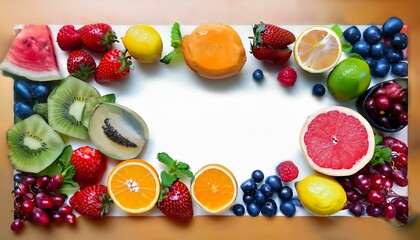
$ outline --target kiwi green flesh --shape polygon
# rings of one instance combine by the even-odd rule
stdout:
[[[100,103],[95,108],[90,119],[88,131],[90,138],[99,150],[109,157],[119,160],[124,160],[137,157],[141,152],[149,137],[149,130],[144,120],[135,112],[124,106],[112,103]]]
[[[63,134],[73,137],[83,139],[88,139],[89,135],[86,127],[82,123],[82,115],[88,98],[97,98],[101,96],[98,91],[87,83],[72,76],[69,76],[63,80],[56,88],[55,87],[49,96],[47,101],[48,105],[48,120],[51,127],[55,130]]]
[[[26,172],[37,173],[48,167],[53,162],[54,162],[61,153],[65,145],[60,135],[52,129],[40,115],[35,114],[17,123],[7,131],[6,137],[9,148],[9,159],[16,170]]]
[[[97,104],[102,103],[107,103],[105,102],[111,103],[115,103],[115,98],[116,100],[115,94],[107,94],[97,98],[91,97],[86,100],[86,103],[83,111],[82,118],[82,125],[88,128],[89,126],[90,117],[91,117],[93,109],[95,108]]]

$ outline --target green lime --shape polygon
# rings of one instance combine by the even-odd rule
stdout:
[[[330,73],[328,79],[327,85],[330,92],[335,98],[342,100],[350,100],[355,98],[359,96],[366,91],[370,84],[371,80],[371,76],[369,67],[367,63],[363,60],[354,57],[350,57],[340,62]]]
[[[343,209],[344,206],[347,201],[346,193],[342,186],[332,177],[317,173],[314,173],[297,182],[296,187],[297,195],[302,204],[307,210],[316,215],[324,216],[328,216],[334,214]]]

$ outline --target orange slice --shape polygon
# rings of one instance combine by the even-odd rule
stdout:
[[[311,73],[320,73],[328,71],[338,64],[341,56],[342,48],[340,39],[337,34],[328,27],[316,26],[317,27],[312,27],[304,31],[296,40],[293,51],[296,63],[303,69]]]
[[[195,202],[202,208],[208,212],[213,213],[220,213],[230,208],[233,203],[235,202],[238,192],[236,179],[232,172],[225,167],[219,164],[209,164],[200,169],[195,175],[195,179],[191,186],[191,195]]]
[[[115,204],[121,209],[126,212],[133,213],[143,213],[153,208],[157,202],[160,192],[160,183],[158,174],[152,165],[142,160],[136,159],[127,160],[120,163],[114,167],[108,176],[107,183],[110,196]]]

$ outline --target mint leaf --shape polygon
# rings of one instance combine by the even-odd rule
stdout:
[[[375,138],[375,145],[379,145],[382,144],[383,139],[381,135],[376,134],[374,138]]]
[[[168,64],[177,57],[182,55],[182,51],[181,46],[182,37],[180,29],[180,24],[177,22],[175,22],[172,27],[171,32],[171,45],[174,49],[168,54],[163,57],[163,58],[159,61],[166,64]]]
[[[167,153],[163,152],[160,153],[159,152],[157,157],[160,162],[164,164],[170,169],[172,170],[175,169],[176,163],[176,161],[171,158]]]
[[[162,171],[161,174],[161,183],[163,187],[167,187],[171,186],[173,182],[174,182],[178,179],[176,175],[177,174],[171,174],[166,171]]]
[[[70,159],[73,151],[71,145],[67,145],[63,150],[59,157],[52,163],[46,168],[37,174],[39,176],[46,175],[53,176],[58,173],[60,173],[65,169],[67,168],[70,163]]]
[[[180,170],[183,169],[189,169],[189,165],[186,163],[179,161],[177,161],[176,164],[176,168]]]
[[[182,173],[191,179],[191,181],[194,181],[194,177],[195,178],[193,173],[188,169],[179,169],[178,171]]]
[[[343,32],[341,28],[338,24],[336,24],[332,26],[331,29],[333,31],[337,34],[340,39],[342,38],[343,34]]]
[[[67,145],[64,149],[61,155],[59,156],[58,161],[60,165],[61,165],[63,169],[65,169],[70,165],[71,165],[70,161],[73,150],[71,145]]]
[[[63,183],[59,190],[56,192],[67,195],[68,196],[72,195],[79,190],[79,186],[78,185],[76,186],[73,185],[68,183]]]
[[[348,42],[343,42],[342,45],[342,51],[346,53],[349,53],[352,49],[352,45]]]
[[[384,162],[389,162],[391,161],[391,157],[392,151],[390,148],[386,147],[380,147],[376,146],[375,149],[374,155],[370,161],[369,163],[374,166],[380,164]]]

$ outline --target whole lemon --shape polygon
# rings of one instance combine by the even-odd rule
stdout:
[[[305,208],[312,213],[316,215],[324,216],[328,216],[334,214],[343,209],[344,206],[347,201],[346,193],[342,186],[333,178],[319,173],[314,173],[297,182],[296,190],[300,201]]]
[[[124,37],[121,38],[124,46],[132,57],[138,61],[142,63],[151,63],[156,61],[160,59],[162,54],[163,47],[163,43],[160,34],[152,27],[148,25],[144,25],[138,24],[130,27],[127,31]]]
[[[327,85],[330,92],[335,98],[342,100],[348,100],[353,99],[359,96],[366,91],[370,84],[371,80],[371,76],[369,67],[366,61],[357,58],[351,57],[340,62],[330,73],[328,77]]]

